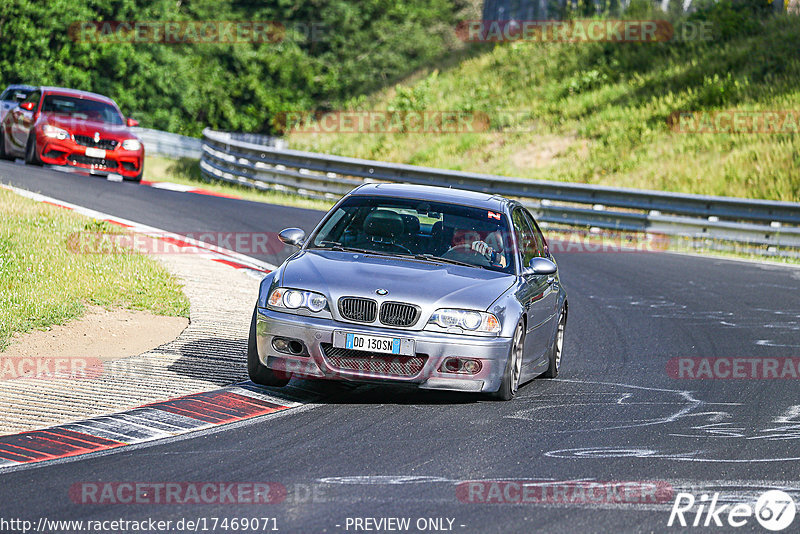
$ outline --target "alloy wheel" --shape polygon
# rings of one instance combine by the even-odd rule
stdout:
[[[511,354],[511,388],[512,392],[516,392],[519,386],[521,372],[523,345],[522,341],[524,328],[521,324],[515,332]]]
[[[557,370],[560,369],[560,365],[562,356],[566,318],[563,311],[560,316],[557,330],[555,344],[554,349],[556,353],[555,356],[555,365]]]

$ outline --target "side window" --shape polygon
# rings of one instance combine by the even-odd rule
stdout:
[[[518,208],[512,213],[512,221],[520,250],[520,254],[522,261],[523,268],[527,266],[531,259],[539,255],[537,246],[534,234],[522,210]]]
[[[524,211],[525,217],[529,224],[533,230],[534,238],[537,244],[537,255],[541,257],[547,257],[549,256],[547,243],[542,233],[534,219],[528,211]]]
[[[35,111],[40,99],[41,93],[37,91],[33,91],[35,92],[30,93],[26,99],[25,98],[24,102],[32,102],[36,105],[34,107],[34,111]]]

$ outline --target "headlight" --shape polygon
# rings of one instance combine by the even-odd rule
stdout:
[[[283,288],[277,288],[272,291],[268,300],[269,306],[277,308],[296,309],[305,308],[313,312],[319,312],[326,308],[327,304],[327,300],[324,295],[315,292]]]
[[[491,313],[470,310],[450,309],[438,309],[432,316],[429,322],[437,325],[445,329],[453,327],[457,327],[469,331],[492,333],[496,333],[500,331],[500,325],[498,319]]]
[[[63,140],[68,139],[70,136],[69,132],[63,129],[47,124],[43,125],[43,132],[45,137],[58,139]]]
[[[125,139],[122,144],[122,148],[125,150],[135,151],[141,149],[141,143],[136,139]]]
[[[323,295],[314,293],[310,293],[307,302],[307,306],[311,311],[318,312],[322,310],[326,307],[327,303],[326,299]]]

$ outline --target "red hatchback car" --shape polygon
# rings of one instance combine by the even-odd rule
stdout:
[[[98,94],[58,87],[37,87],[24,101],[7,113],[0,125],[0,158],[24,157],[26,163],[35,165],[48,164],[82,169],[94,174],[117,174],[128,180],[140,181],[143,173],[144,150],[141,142],[128,128],[139,125],[136,120],[124,117],[115,102],[109,98]]]

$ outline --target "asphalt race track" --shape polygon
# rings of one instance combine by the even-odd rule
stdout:
[[[667,527],[675,492],[686,491],[697,496],[720,492],[720,502],[748,502],[766,489],[783,488],[800,503],[800,381],[789,379],[733,380],[679,380],[668,374],[668,360],[679,357],[731,357],[764,358],[800,357],[800,269],[663,253],[564,253],[556,256],[571,303],[562,372],[558,380],[536,380],[521,388],[518,398],[507,404],[459,394],[425,392],[369,385],[353,386],[304,382],[310,402],[301,408],[182,437],[58,463],[47,463],[0,474],[3,516],[38,520],[46,509],[49,519],[127,519],[272,518],[280,532],[357,532],[355,518],[410,518],[411,532],[450,529],[455,532],[682,532],[681,527]],[[1,162],[1,182],[177,233],[211,231],[276,231],[292,225],[310,230],[320,217],[320,212],[152,188]],[[68,492],[74,483],[89,482],[274,482],[286,487],[286,498],[278,504],[74,504]],[[673,489],[670,498],[655,502],[566,502],[484,503],[480,493],[468,494],[466,481],[483,481],[487,496],[492,481],[609,481],[654,482]],[[708,531],[766,532],[752,517],[743,528],[713,527]],[[259,258],[277,264],[286,254]]]

